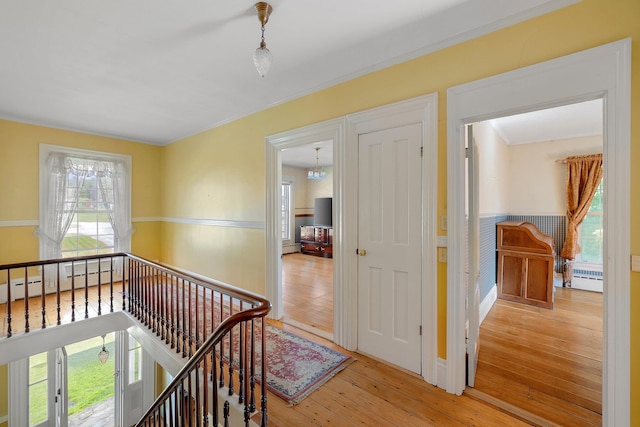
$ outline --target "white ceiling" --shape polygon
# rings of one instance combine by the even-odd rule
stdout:
[[[272,0],[273,12],[266,28],[266,42],[275,59],[268,77],[260,78],[253,66],[252,55],[259,42],[260,26],[251,0],[191,0],[184,2],[173,0],[71,0],[59,1],[33,0],[29,1],[4,1],[0,6],[0,50],[3,56],[0,71],[0,118],[162,145],[372,71],[404,61],[559,8],[580,0],[400,0],[393,2],[378,0]]]
[[[602,135],[604,118],[602,99],[573,104],[495,119],[490,122],[507,144],[513,145],[540,142],[552,141],[596,135]]]

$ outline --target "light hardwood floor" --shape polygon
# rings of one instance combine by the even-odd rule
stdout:
[[[601,425],[602,401],[602,348],[603,342],[602,293],[563,288],[556,288],[554,309],[550,310],[501,300],[497,301],[481,326],[479,362],[476,380],[476,390],[560,425],[573,425],[578,426]]]
[[[329,347],[352,355],[356,360],[341,372],[298,404],[289,408],[284,401],[270,394],[268,402],[269,427],[312,426],[395,426],[399,427],[420,426],[525,426],[531,425],[491,405],[467,395],[455,396],[427,383],[420,377],[359,354],[347,352],[322,338],[280,322],[272,322],[277,326],[296,334]]]
[[[520,414],[541,425],[601,425],[602,375],[602,294],[572,289],[556,288],[554,310],[543,309],[506,301],[498,300],[481,326],[480,339],[480,356],[475,389],[467,389],[467,395],[501,406],[508,411]],[[283,298],[285,306],[285,323],[290,319],[326,330],[333,330],[332,311],[332,300],[329,296],[332,289],[332,260],[299,254],[290,254],[283,257]],[[358,355],[372,369],[380,364]],[[369,371],[366,375],[376,375]]]
[[[298,253],[285,254],[282,259],[284,322],[303,324],[329,334],[333,334],[333,259]]]

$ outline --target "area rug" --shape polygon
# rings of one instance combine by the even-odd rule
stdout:
[[[350,364],[354,359],[350,356],[341,353],[267,324],[266,328],[267,362],[267,387],[271,392],[284,400],[291,406],[298,403]]]

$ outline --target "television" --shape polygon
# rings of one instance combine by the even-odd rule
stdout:
[[[325,226],[332,226],[332,197],[327,197],[325,198],[316,198],[314,202],[314,225]]]

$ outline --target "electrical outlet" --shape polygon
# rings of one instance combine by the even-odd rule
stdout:
[[[441,217],[441,229],[443,230],[447,230],[447,217],[448,216],[444,215],[442,216]]]
[[[640,272],[640,256],[638,255],[632,255],[631,258],[631,270],[635,272]]]

